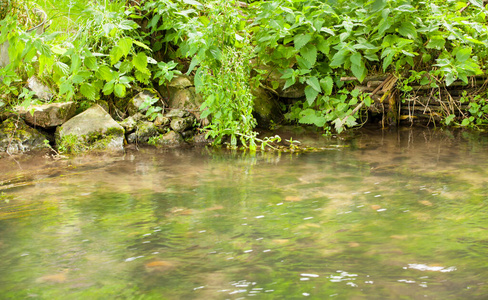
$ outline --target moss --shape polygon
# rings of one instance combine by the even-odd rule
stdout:
[[[103,150],[107,149],[111,142],[116,139],[124,135],[124,131],[123,129],[112,127],[114,128],[109,128],[106,132],[96,131],[87,135],[79,136],[71,134],[67,135],[60,139],[61,141],[58,146],[58,150],[63,153],[70,154],[77,154],[88,151],[95,150]]]

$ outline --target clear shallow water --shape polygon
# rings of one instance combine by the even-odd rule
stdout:
[[[257,153],[254,157],[245,153],[197,149],[178,151],[162,151],[147,149],[131,151],[120,157],[94,156],[55,161],[38,157],[3,158],[0,163],[0,298],[5,299],[270,299],[382,299],[485,299],[488,294],[488,138],[479,134],[456,133],[428,130],[405,130],[397,132],[369,132],[364,130],[345,140],[316,140],[317,146],[325,146],[326,150],[314,153],[296,154]]]

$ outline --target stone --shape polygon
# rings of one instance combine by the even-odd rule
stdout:
[[[6,152],[10,154],[22,153],[34,150],[46,149],[50,147],[45,144],[46,137],[36,130],[30,127],[21,119],[9,118],[1,123],[0,128],[0,152]]]
[[[27,80],[27,88],[34,92],[35,93],[35,97],[41,100],[45,101],[49,101],[53,98],[53,93],[50,88],[41,82],[37,77],[33,76]]]
[[[83,149],[90,150],[105,150],[118,151],[123,150],[124,140],[124,128],[115,121],[103,108],[96,104],[85,111],[84,112],[72,118],[61,126],[57,128],[56,137],[56,142],[58,146],[63,145],[63,141],[76,138],[78,142],[84,146]]]
[[[39,126],[45,128],[50,128],[55,127],[61,125],[67,121],[75,115],[76,109],[76,102],[65,102],[63,103],[54,103],[42,105],[37,105],[31,106],[27,109],[17,106],[16,110],[20,115],[27,123],[35,126]]]
[[[158,136],[160,133],[156,125],[155,125],[151,122],[143,121],[139,121],[141,122],[137,122],[137,128],[133,135],[131,136],[130,141],[128,138],[128,142],[132,143],[136,142],[137,143],[146,143],[148,142],[150,138]]]
[[[171,82],[166,85],[160,87],[159,90],[160,94],[165,98],[169,108],[174,109],[182,109],[191,111],[198,114],[200,106],[203,102],[202,97],[196,93],[195,88],[193,82],[193,78],[185,75],[180,75],[173,78]]]
[[[204,144],[209,144],[213,142],[214,140],[215,139],[208,138],[206,137],[206,133],[202,132],[204,133],[200,133],[193,136],[192,141],[193,143],[201,145]]]
[[[194,124],[196,120],[194,116],[188,116],[190,117],[181,118],[177,117],[172,119],[170,125],[171,129],[177,132],[182,132],[192,127],[193,127]]]
[[[174,117],[182,118],[187,117],[191,114],[187,111],[182,109],[172,109],[168,111],[164,116],[168,118],[176,118]]]
[[[119,123],[124,129],[126,133],[131,133],[135,131],[137,127],[137,119],[133,116],[129,116],[131,117],[128,117]]]
[[[7,41],[3,42],[5,43],[0,44],[0,68],[4,68],[6,66],[10,63],[8,51],[9,46],[9,42]]]
[[[164,127],[169,125],[171,121],[170,118],[166,117],[162,115],[158,115],[155,119],[153,124],[159,127]]]
[[[183,138],[180,133],[173,131],[169,131],[169,132],[163,135],[161,135],[153,140],[153,144],[156,146],[165,147],[176,147],[181,146],[186,144]]]
[[[156,98],[157,96],[156,94],[151,92],[147,90],[145,90],[139,93],[128,102],[127,106],[127,110],[130,116],[131,116],[139,112],[144,113],[148,110],[148,107],[144,108],[145,109],[140,109],[141,105],[146,101],[151,98]]]
[[[270,95],[262,88],[258,88],[252,91],[253,95],[255,96],[253,106],[253,116],[255,117],[259,127],[264,128],[270,128],[273,124],[278,124],[283,121],[284,117],[280,105],[277,100]]]

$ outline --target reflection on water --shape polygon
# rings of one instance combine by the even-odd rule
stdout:
[[[37,157],[0,159],[0,295],[7,299],[239,299],[254,297],[260,299],[330,298],[347,299],[419,299],[484,299],[488,293],[487,151],[488,138],[481,135],[428,130],[407,130],[387,133],[362,130],[349,139],[320,140],[328,150],[307,154],[245,153],[198,149],[179,151],[142,150],[129,152],[120,157],[85,157],[55,161]]]

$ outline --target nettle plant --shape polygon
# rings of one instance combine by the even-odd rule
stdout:
[[[340,78],[353,75],[361,83],[369,73],[392,73],[400,78],[411,69],[424,69],[434,78],[443,80],[447,86],[457,79],[467,83],[469,76],[482,74],[487,57],[486,46],[488,42],[485,17],[487,12],[480,1],[470,1],[470,8],[460,12],[467,2],[442,1],[388,1],[384,0],[362,1],[274,0],[254,3],[254,41],[261,63],[274,66],[282,73],[286,88],[298,82],[306,85],[305,91],[306,99],[303,103],[294,106],[288,117],[301,123],[313,124],[327,129],[330,121],[334,122],[338,131],[343,130],[336,125],[355,125],[358,114],[352,115],[358,94],[350,94],[350,88],[346,88]],[[371,102],[370,97],[362,97],[366,108]]]
[[[137,30],[139,26],[128,17],[132,11],[126,9],[125,4],[119,2],[119,5],[114,5],[113,10],[107,10],[105,6],[94,5],[84,10],[78,22],[79,26],[77,33],[60,45],[52,48],[58,55],[52,65],[53,79],[59,87],[59,95],[68,99],[73,98],[78,92],[88,100],[95,100],[100,99],[101,95],[108,96],[113,95],[119,98],[127,97],[127,89],[135,85],[149,85],[152,75],[149,64],[156,65],[156,61],[149,56],[151,49],[143,42],[143,38]]]

